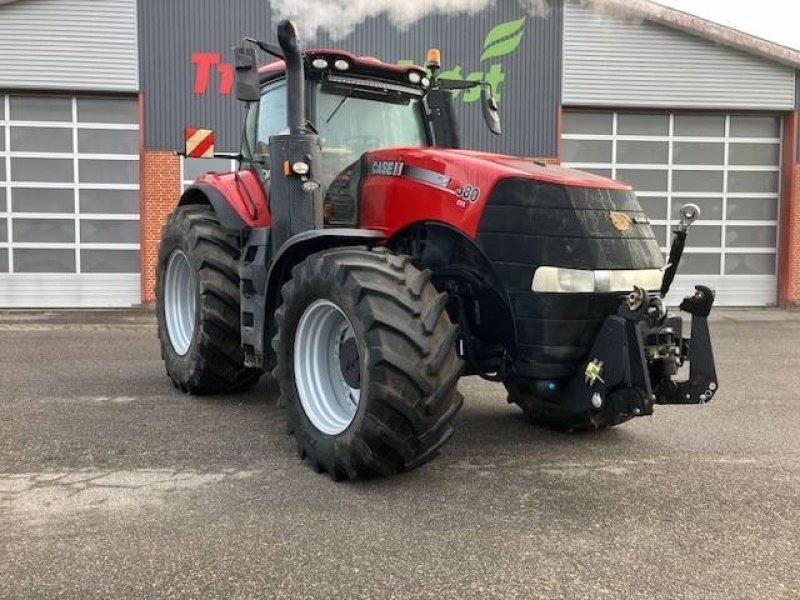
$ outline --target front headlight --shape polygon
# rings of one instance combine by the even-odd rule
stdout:
[[[639,286],[646,290],[653,291],[660,289],[663,276],[662,269],[616,270],[590,270],[574,269],[545,266],[540,266],[535,271],[531,286],[532,291],[538,292],[561,293],[587,293],[626,292],[632,290],[634,286]]]

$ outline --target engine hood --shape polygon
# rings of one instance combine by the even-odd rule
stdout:
[[[524,177],[544,182],[581,187],[630,190],[630,186],[624,183],[581,171],[556,165],[547,164],[528,158],[484,152],[427,147],[423,148],[422,147],[385,149],[366,153],[367,161],[386,160],[390,157],[406,164],[423,166],[445,175],[451,172],[482,173],[491,177],[495,180],[504,177]]]

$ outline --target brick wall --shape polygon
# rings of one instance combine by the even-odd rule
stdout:
[[[782,303],[786,307],[800,308],[800,163],[796,163],[792,169],[791,202],[789,209],[785,214],[788,219],[788,226],[784,229],[787,233],[782,249],[787,255],[784,274],[787,278],[786,293]]]
[[[143,150],[140,157],[141,237],[141,291],[143,304],[151,304],[154,300],[155,269],[161,229],[166,218],[177,202],[181,192],[180,169],[180,157],[170,151],[161,151]]]
[[[800,308],[800,157],[798,151],[800,132],[800,111],[788,115],[785,122],[783,164],[781,221],[779,287],[779,302],[781,306],[789,308]]]

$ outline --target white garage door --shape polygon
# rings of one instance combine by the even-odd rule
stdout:
[[[681,204],[695,202],[702,211],[701,220],[691,229],[685,254],[669,300],[673,302],[691,291],[693,283],[706,283],[717,290],[717,304],[732,306],[774,305],[777,301],[777,280],[776,275],[782,121],[779,116],[771,115],[704,113],[678,114],[651,114],[628,112],[595,112],[565,111],[563,122],[563,163],[631,183],[666,252]]]
[[[140,303],[139,149],[136,99],[89,96],[43,96],[0,94],[0,307],[121,307]]]

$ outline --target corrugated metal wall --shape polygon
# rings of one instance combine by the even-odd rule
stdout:
[[[430,16],[402,31],[384,17],[369,18],[344,40],[332,41],[321,37],[308,44],[318,47],[339,47],[391,61],[406,59],[419,63],[424,61],[426,50],[433,45],[441,48],[446,70],[458,66],[463,77],[486,75],[493,67],[495,75],[502,78],[500,103],[505,133],[499,139],[490,135],[482,121],[478,102],[456,101],[462,122],[464,146],[526,155],[555,156],[557,152],[557,112],[560,104],[562,9],[560,0],[549,0],[546,10],[536,15],[527,14],[518,0],[499,0],[477,15]],[[232,95],[220,93],[218,72],[212,71],[207,88],[201,93],[194,92],[198,67],[191,62],[192,52],[219,53],[222,62],[232,61],[232,46],[244,35],[274,41],[269,5],[266,0],[139,0],[139,22],[141,81],[145,110],[145,144],[146,148],[182,150],[183,146],[183,126],[194,125],[216,129],[217,150],[239,150],[244,107]],[[485,37],[494,26],[524,18],[519,45],[507,54],[489,56],[484,51]]]
[[[231,63],[233,59],[232,47],[244,36],[271,40],[272,25],[269,3],[264,0],[139,0],[139,51],[141,71],[141,86],[145,111],[144,126],[145,148],[184,150],[183,128],[187,126],[207,127],[216,130],[216,150],[237,151],[240,146],[244,106],[232,93],[220,94],[221,77],[216,65],[211,68],[204,93],[195,93],[194,88],[198,67],[191,62],[195,53],[217,53],[222,63]]]
[[[136,23],[136,0],[15,0],[0,5],[0,88],[60,90],[133,91],[138,90]]]
[[[678,108],[761,109],[791,110],[795,103],[795,74],[791,68],[654,23],[620,18],[597,12],[573,0],[565,2],[564,33],[564,66],[563,99],[565,105],[660,107]]]
[[[322,47],[341,47],[359,54],[373,55],[390,62],[409,59],[418,64],[424,63],[426,50],[432,46],[441,48],[444,70],[459,66],[464,79],[474,72],[487,73],[495,65],[501,68],[504,78],[500,86],[500,108],[504,132],[500,138],[491,134],[483,122],[479,102],[456,102],[464,147],[520,155],[557,156],[557,111],[560,103],[562,6],[560,1],[549,2],[546,10],[538,14],[527,14],[516,0],[500,0],[475,15],[432,15],[414,24],[406,30],[399,30],[384,16],[368,19],[348,37],[337,42],[322,37],[315,43]],[[513,52],[502,56],[481,60],[484,41],[492,27],[525,17],[522,40]]]

